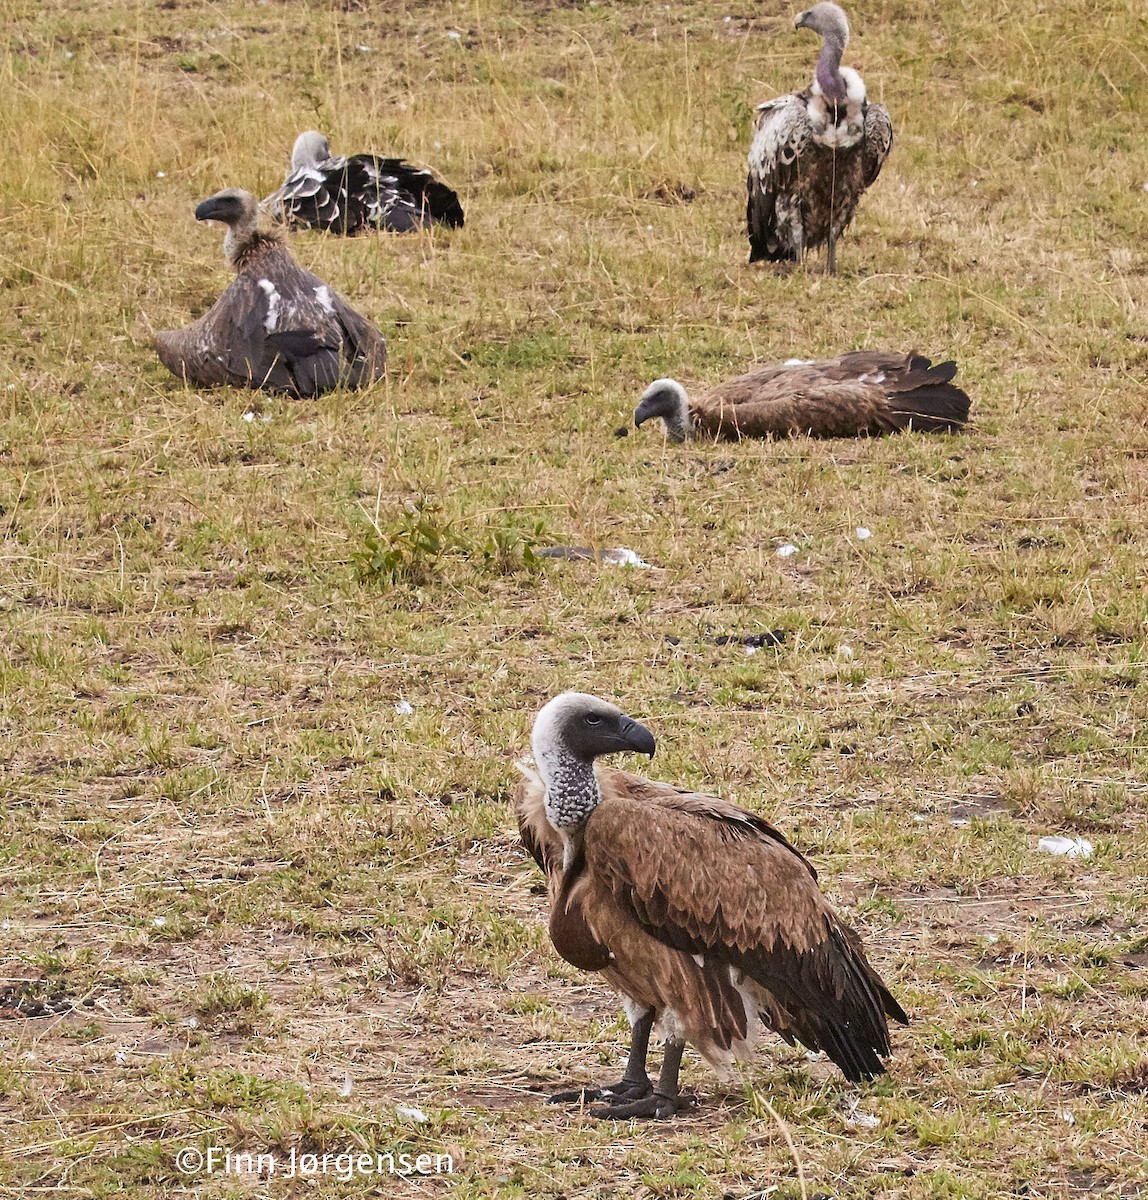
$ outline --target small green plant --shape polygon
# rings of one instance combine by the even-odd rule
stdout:
[[[360,582],[391,586],[402,585],[425,586],[435,577],[447,555],[456,555],[498,575],[539,569],[543,561],[535,549],[546,536],[546,525],[541,519],[526,529],[504,514],[500,521],[491,521],[470,532],[459,527],[457,522],[445,517],[438,503],[425,497],[406,506],[392,526],[384,527],[375,522],[364,537],[362,547],[352,555]]]
[[[444,518],[440,505],[424,497],[408,505],[391,527],[385,528],[377,524],[364,536],[362,548],[353,554],[357,575],[362,582],[389,585],[425,585],[434,574],[438,560],[457,544],[457,536],[450,521]]]
[[[538,520],[529,530],[524,530],[512,521],[499,526],[488,527],[480,537],[477,546],[485,565],[498,574],[511,574],[521,570],[531,571],[539,568],[543,561],[535,549],[545,539],[547,531],[544,521]]]

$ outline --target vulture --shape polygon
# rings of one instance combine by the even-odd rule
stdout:
[[[752,372],[721,384],[692,401],[681,384],[672,379],[656,379],[644,392],[634,414],[635,427],[659,416],[669,439],[678,443],[702,434],[716,439],[779,438],[804,435],[819,438],[872,436],[914,429],[930,432],[960,431],[968,419],[969,397],[951,382],[958,368],[952,360],[935,365],[920,354],[878,351],[857,351],[822,361],[793,360]]]
[[[747,227],[750,244],[749,262],[800,260],[806,251],[827,243],[827,271],[836,273],[835,242],[850,222],[863,192],[875,181],[892,145],[892,125],[885,107],[867,102],[865,83],[855,70],[839,65],[850,35],[845,14],[837,4],[822,2],[797,15],[794,27],[811,29],[822,37],[822,47],[811,85],[803,91],[782,96],[757,106],[754,133],[748,157]]]
[[[312,397],[340,385],[362,389],[384,376],[386,348],[382,334],[327,285],[299,265],[279,233],[259,230],[259,203],[250,192],[229,188],[201,202],[195,210],[196,220],[226,223],[225,256],[237,275],[209,311],[182,329],[156,333],[159,360],[172,372],[195,386],[237,385]]]
[[[817,884],[816,871],[776,828],[758,816],[720,799],[595,763],[602,755],[630,751],[653,756],[656,742],[650,730],[601,698],[570,691],[551,700],[537,713],[532,732],[533,768],[525,767],[513,799],[522,842],[546,875],[550,905],[549,933],[559,956],[580,969],[598,972],[623,1001],[633,1036],[623,1079],[610,1086],[558,1094],[553,1101],[597,1100],[592,1116],[669,1118],[687,1105],[678,1090],[683,1045],[690,1043],[722,1075],[751,1054],[763,1027],[829,1057],[851,1082],[871,1079],[886,1070],[881,1058],[891,1053],[887,1016],[905,1024],[907,1015],[869,964],[858,935],[838,918]],[[652,1085],[646,1070],[648,1043],[656,1024],[666,1043],[659,1079]]]
[[[457,194],[427,171],[399,159],[367,154],[333,157],[327,137],[317,131],[301,132],[293,147],[290,170],[282,186],[262,203],[274,218],[296,228],[328,230],[339,235],[353,235],[370,228],[393,232],[410,232],[438,223],[451,227],[462,227],[465,218]]]

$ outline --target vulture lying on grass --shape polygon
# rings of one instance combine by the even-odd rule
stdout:
[[[262,204],[277,219],[297,228],[317,228],[348,236],[372,228],[393,232],[407,232],[438,223],[451,227],[462,227],[465,218],[457,194],[427,171],[395,158],[384,158],[372,154],[332,157],[327,137],[316,131],[306,131],[297,138],[292,152],[291,171],[282,186]]]
[[[865,85],[856,70],[839,66],[849,37],[846,16],[837,4],[822,2],[797,15],[795,25],[821,34],[822,48],[811,87],[759,105],[748,162],[747,224],[750,247],[749,262],[799,260],[805,252],[827,242],[827,270],[836,272],[835,243],[852,218],[862,194],[876,179],[892,145],[892,126],[885,107],[867,102]]]
[[[839,920],[817,885],[815,870],[784,836],[761,818],[719,799],[594,764],[599,755],[627,751],[653,755],[656,743],[650,731],[602,699],[569,691],[550,701],[535,718],[532,745],[537,772],[526,770],[513,798],[522,841],[548,878],[551,941],[562,958],[580,969],[597,971],[622,998],[633,1032],[626,1073],[614,1086],[559,1094],[553,1100],[601,1100],[592,1115],[615,1118],[671,1116],[685,1106],[677,1083],[684,1044],[690,1042],[721,1074],[751,1053],[762,1025],[789,1041],[826,1053],[852,1082],[871,1079],[885,1070],[882,1057],[891,1053],[887,1017],[906,1023],[907,1016],[866,960],[859,937]],[[656,1022],[667,1042],[659,1081],[651,1085],[645,1066],[649,1038]]]
[[[257,199],[248,192],[231,188],[204,200],[195,210],[196,220],[214,220],[226,223],[225,256],[238,274],[213,306],[197,320],[179,330],[158,332],[156,342],[160,359],[168,369],[191,384],[202,387],[227,384],[313,396],[341,385],[351,388],[365,387],[384,375],[386,350],[382,334],[317,277],[300,267],[278,233],[258,230],[259,209]]]
[[[635,426],[659,416],[669,439],[678,442],[701,435],[730,440],[808,435],[816,438],[870,436],[913,429],[931,432],[955,432],[962,428],[968,419],[969,399],[965,392],[950,382],[958,369],[952,360],[933,366],[930,359],[914,353],[855,351],[833,359],[817,361],[790,360],[785,364],[765,368],[720,384],[696,400],[690,400],[681,384],[671,379],[656,380],[644,391],[634,415]]]

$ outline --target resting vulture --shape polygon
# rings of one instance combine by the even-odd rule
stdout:
[[[934,366],[929,358],[913,353],[858,351],[822,361],[791,360],[738,377],[715,387],[696,400],[690,400],[681,384],[672,379],[657,379],[644,391],[634,415],[635,426],[660,416],[668,439],[678,442],[700,435],[729,440],[748,438],[779,438],[804,435],[818,438],[871,436],[914,429],[930,432],[960,431],[969,416],[968,394],[950,382],[958,369],[952,360]]]
[[[236,277],[206,314],[179,330],[157,332],[156,342],[160,360],[174,374],[199,387],[229,384],[314,397],[339,385],[361,389],[384,376],[386,348],[382,334],[317,277],[299,266],[279,233],[258,230],[259,210],[257,199],[245,190],[227,189],[203,201],[194,211],[197,221],[216,220],[228,225],[224,245],[226,261],[236,269]]]
[[[862,194],[875,181],[892,145],[892,126],[886,108],[867,102],[865,85],[857,71],[839,66],[850,34],[845,14],[837,4],[822,2],[796,16],[795,28],[808,28],[822,36],[822,48],[810,88],[759,104],[748,161],[747,227],[750,244],[749,262],[800,260],[805,252],[827,242],[827,271],[836,272],[835,243],[852,218]]]
[[[885,1070],[882,1057],[891,1053],[886,1016],[905,1023],[908,1017],[866,960],[860,938],[836,916],[817,884],[814,868],[771,824],[729,802],[595,764],[598,756],[625,751],[654,755],[653,733],[611,704],[590,695],[567,691],[544,706],[534,721],[532,747],[536,770],[526,768],[513,798],[522,842],[548,878],[551,939],[560,956],[575,967],[598,972],[621,997],[633,1031],[626,1073],[614,1086],[559,1094],[554,1100],[596,1099],[605,1102],[592,1115],[615,1118],[671,1116],[685,1106],[677,1085],[683,1047],[690,1042],[722,1075],[752,1052],[762,1026],[830,1057],[851,1081],[869,1080]],[[659,1081],[652,1085],[645,1069],[648,1041],[656,1022],[667,1043]]]
[[[296,228],[328,230],[336,234],[353,235],[371,227],[392,232],[407,232],[438,223],[455,228],[464,224],[464,214],[456,193],[427,171],[397,158],[384,158],[372,154],[332,157],[328,139],[318,131],[306,131],[297,138],[292,152],[291,169],[282,186],[262,203],[276,219]]]

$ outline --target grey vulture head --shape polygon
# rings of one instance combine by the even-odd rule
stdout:
[[[795,29],[806,28],[820,35],[823,39],[837,43],[844,49],[849,40],[849,29],[846,15],[841,7],[825,0],[802,12],[795,17],[794,24]]]
[[[536,759],[569,758],[581,764],[591,764],[598,756],[629,751],[653,756],[656,748],[655,738],[648,728],[628,716],[613,704],[587,693],[568,691],[552,699],[536,715],[532,733],[532,745]]]
[[[195,218],[199,221],[217,221],[228,226],[223,248],[228,262],[234,265],[240,249],[248,243],[258,228],[260,208],[257,198],[243,189],[231,188],[219,192],[202,201],[195,209]]]
[[[321,131],[309,130],[299,134],[294,144],[291,156],[291,166],[293,171],[303,168],[317,165],[332,158],[329,139]]]
[[[689,438],[691,430],[688,395],[681,384],[671,378],[662,378],[652,382],[643,393],[634,414],[634,427],[640,427],[646,421],[660,417],[668,440],[681,443]]]

